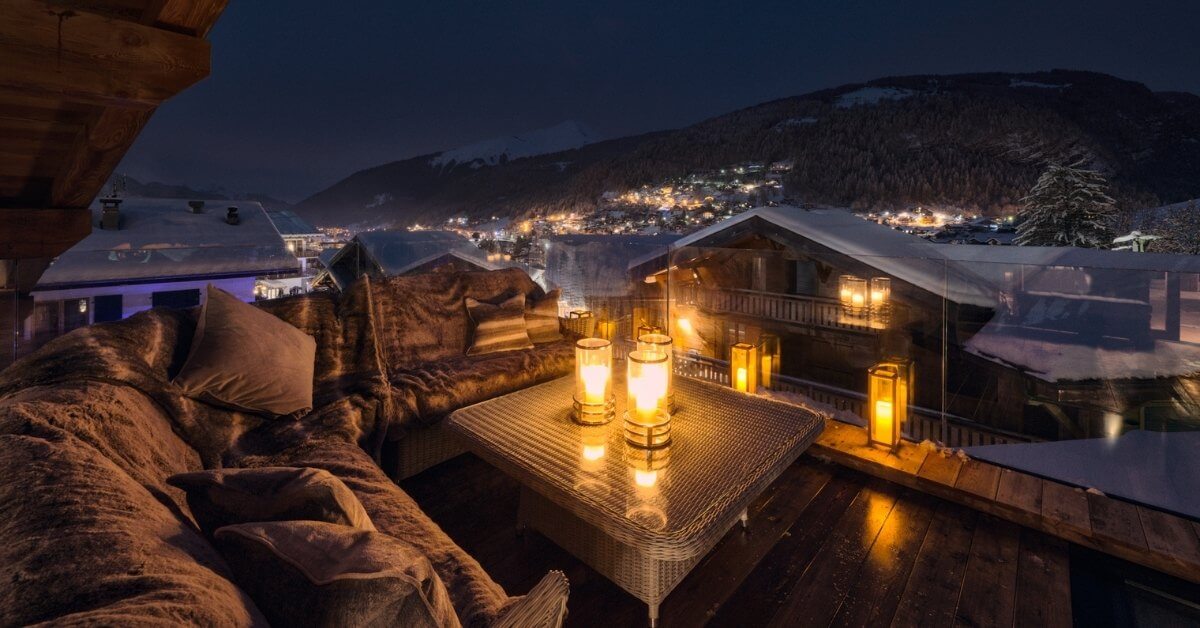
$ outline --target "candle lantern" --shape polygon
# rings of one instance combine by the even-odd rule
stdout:
[[[615,398],[612,387],[612,344],[607,340],[596,338],[582,338],[575,343],[575,389],[572,418],[577,422],[586,425],[596,425],[608,423],[615,415]]]
[[[871,279],[870,284],[870,307],[871,315],[882,322],[885,321],[890,312],[891,282],[890,278],[884,277],[876,277]]]
[[[852,275],[841,275],[839,279],[839,297],[844,314],[855,317],[864,317],[868,311],[869,305],[868,284],[866,280]]]
[[[909,382],[910,364],[905,360],[887,360],[868,369],[868,443],[894,449],[899,445],[902,427],[907,418],[910,390]]]
[[[780,341],[778,337],[772,334],[763,334],[760,338],[759,348],[760,358],[760,365],[759,384],[765,388],[770,388],[780,367]]]
[[[662,408],[669,413],[675,413],[675,401],[673,387],[673,341],[670,336],[659,333],[652,333],[639,336],[636,350],[644,352],[654,352],[663,354],[667,356],[667,387]]]
[[[643,322],[636,330],[636,338],[640,338],[645,335],[650,334],[658,334],[662,333],[662,329],[658,326]]]
[[[612,320],[599,320],[596,326],[596,336],[603,339],[612,341],[616,336],[617,323]]]
[[[658,352],[632,351],[627,356],[627,404],[624,429],[627,442],[632,445],[645,448],[658,448],[670,443],[670,414],[662,408],[666,402],[667,386],[669,374],[669,360],[667,355]]]
[[[757,375],[759,367],[756,346],[746,343],[737,343],[731,347],[730,352],[731,384],[734,389],[743,392],[753,393],[757,391]]]
[[[588,310],[584,309],[579,309],[569,312],[569,318],[576,319],[589,319],[593,317],[593,313]]]

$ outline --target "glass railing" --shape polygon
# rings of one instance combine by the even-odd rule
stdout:
[[[568,307],[589,310],[597,319],[597,334],[626,345],[644,331],[660,331],[673,336],[676,374],[737,387],[741,369],[754,368],[759,392],[804,403],[842,421],[862,425],[896,419],[903,441],[931,441],[997,463],[1192,516],[1200,515],[1192,497],[1198,489],[1200,430],[1200,272],[1200,263],[1189,258],[1148,254],[1038,250],[997,252],[996,247],[918,247],[911,256],[874,256],[748,237],[743,248],[679,247],[625,256],[628,271],[623,295],[611,277],[603,294],[574,296]],[[1040,263],[987,262],[989,250],[1002,260],[1030,257]],[[586,268],[590,261],[578,256],[573,263]]]

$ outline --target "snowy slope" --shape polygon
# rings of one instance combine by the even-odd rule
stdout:
[[[554,126],[520,134],[494,138],[443,152],[430,159],[429,165],[435,167],[469,164],[473,168],[496,165],[503,158],[509,160],[563,151],[578,148],[596,141],[595,135],[582,124],[572,121],[566,121]]]

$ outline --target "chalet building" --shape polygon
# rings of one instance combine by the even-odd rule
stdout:
[[[934,418],[940,411],[1020,438],[1051,439],[1102,436],[1129,429],[1173,429],[1200,403],[1200,292],[1197,285],[1200,257],[1057,247],[942,246],[859,218],[846,210],[781,207],[755,209],[673,242],[669,253],[657,253],[630,263],[631,279],[643,297],[658,297],[664,305],[650,311],[656,325],[665,326],[667,310],[684,352],[716,360],[728,359],[732,344],[779,338],[779,373],[814,385],[841,407],[858,410],[866,389],[866,368],[886,357],[899,356],[913,361],[914,403]],[[858,294],[846,294],[846,278],[862,279]],[[887,302],[872,304],[875,292]]]
[[[509,264],[480,249],[463,236],[450,231],[375,231],[361,233],[335,253],[322,255],[325,267],[313,279],[313,288],[341,291],[359,277],[365,275],[373,278],[430,272],[447,272],[465,270],[492,270]]]
[[[28,350],[64,333],[92,323],[119,320],[154,306],[189,307],[201,304],[206,284],[212,283],[245,301],[254,301],[256,280],[297,274],[299,265],[259,203],[251,201],[188,202],[175,199],[101,199],[92,209],[94,228],[92,233],[58,257],[44,272],[32,293],[34,308],[22,324],[23,341]]]
[[[545,272],[538,280],[548,289],[561,288],[560,307],[566,312],[579,309],[587,309],[608,318],[629,320],[630,313],[627,302],[629,292],[628,267],[631,260],[665,253],[669,245],[679,238],[678,234],[631,235],[573,234],[551,236],[539,242],[545,253]]]
[[[324,249],[325,235],[316,228],[290,210],[267,209],[266,213],[288,250],[301,262],[301,274],[308,274],[309,268]]]

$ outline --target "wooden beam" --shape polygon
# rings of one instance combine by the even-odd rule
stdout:
[[[55,178],[50,192],[49,205],[56,207],[86,207],[92,202],[152,114],[154,110],[109,108],[101,111],[94,122],[86,126],[77,139],[68,159]]]
[[[205,38],[227,5],[228,0],[150,0],[142,16],[142,22],[159,28]]]
[[[0,259],[52,258],[61,254],[89,234],[92,228],[91,222],[92,212],[88,209],[0,209]]]
[[[210,70],[210,46],[204,39],[89,13],[69,11],[61,4],[52,5],[36,0],[0,0],[0,71],[0,87],[108,106],[151,108],[207,76]]]

